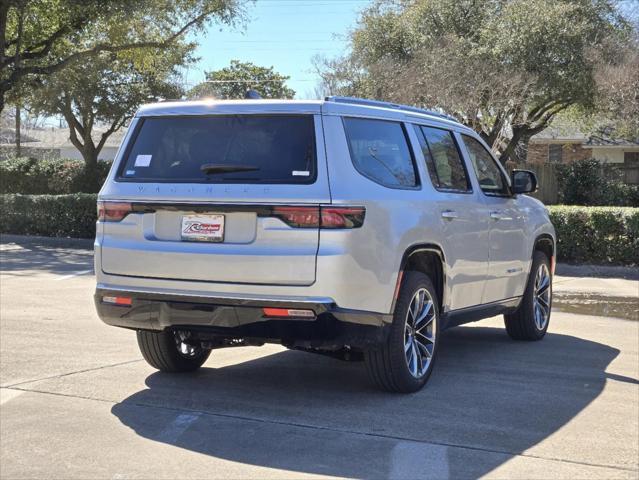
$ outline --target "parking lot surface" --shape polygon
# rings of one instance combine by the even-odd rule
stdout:
[[[394,395],[376,391],[367,380],[363,365],[284,349],[278,346],[216,350],[202,369],[194,374],[170,375],[157,373],[142,360],[133,332],[105,326],[96,317],[93,305],[92,251],[84,249],[48,246],[26,241],[0,244],[1,265],[0,286],[0,477],[5,478],[277,478],[338,477],[379,478],[639,478],[639,322],[632,312],[633,296],[623,299],[632,311],[564,308],[558,302],[546,337],[541,343],[512,342],[507,336],[499,317],[444,332],[435,372],[424,390],[413,395]],[[598,291],[597,304],[615,300]],[[639,286],[637,282],[623,284],[631,295]]]

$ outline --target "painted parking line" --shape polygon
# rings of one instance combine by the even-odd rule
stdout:
[[[200,413],[184,413],[179,415],[167,426],[159,433],[158,439],[163,442],[172,443],[178,440],[178,439],[191,425],[194,422],[200,418]]]
[[[56,281],[60,281],[69,279],[77,276],[84,275],[88,273],[93,273],[93,269],[89,269],[87,270],[77,271],[77,272],[56,278]]]
[[[0,405],[2,405],[22,394],[24,393],[24,391],[4,388],[0,388]]]

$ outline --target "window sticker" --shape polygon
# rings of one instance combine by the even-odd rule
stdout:
[[[292,175],[295,176],[310,176],[310,172],[308,171],[294,171],[296,170],[292,171]]]
[[[135,170],[127,170],[125,173],[126,176],[131,176],[135,175]]]
[[[136,167],[149,167],[151,162],[152,156],[153,155],[137,155],[134,165]]]

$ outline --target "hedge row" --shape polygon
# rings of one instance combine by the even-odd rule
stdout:
[[[558,242],[558,260],[563,262],[578,263],[609,264],[639,265],[639,208],[624,207],[549,206],[550,218],[556,230]]]
[[[0,193],[5,194],[9,193],[32,194],[63,194],[80,192],[93,193],[97,192],[98,185],[103,184],[112,163],[104,161],[99,161],[97,167],[96,178],[88,178],[85,169],[85,163],[81,160],[60,158],[42,159],[19,157],[0,161]]]
[[[5,194],[0,196],[0,233],[6,233],[58,237],[91,238],[95,236],[96,208],[97,194],[90,194],[79,193],[64,195],[35,195]]]
[[[549,206],[550,215],[557,232],[558,242],[558,260],[564,262],[639,265],[639,208],[623,207],[603,207]],[[92,238],[95,234],[96,208],[96,194],[33,195],[5,194],[1,196],[0,211],[0,233],[6,233],[63,237]]]

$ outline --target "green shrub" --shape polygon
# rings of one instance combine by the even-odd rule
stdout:
[[[103,161],[98,161],[98,183],[87,178],[83,160],[53,158],[49,159],[38,159],[21,157],[0,161],[0,193],[41,194],[60,194],[84,192],[89,193],[95,193],[98,185],[103,183],[108,173],[111,163]]]
[[[550,218],[556,230],[558,243],[558,261],[568,262],[602,264],[617,264],[634,265],[639,264],[639,208],[619,207],[549,206]]]
[[[639,186],[623,184],[619,171],[610,168],[606,169],[602,163],[595,159],[585,159],[566,164],[557,165],[558,198],[560,202],[566,205],[597,206],[624,206],[639,207]]]
[[[6,194],[1,196],[0,207],[0,233],[5,233],[59,237],[91,238],[95,236],[96,208],[97,194],[80,194],[54,195],[34,195]]]

